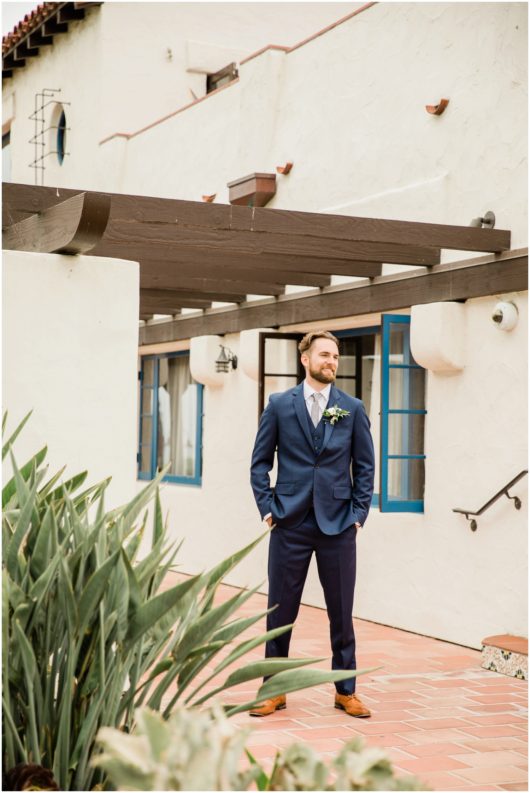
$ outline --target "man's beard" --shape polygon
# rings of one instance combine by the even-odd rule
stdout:
[[[318,369],[313,369],[309,366],[309,373],[312,378],[317,381],[326,384],[333,383],[336,378],[336,374],[330,369]]]

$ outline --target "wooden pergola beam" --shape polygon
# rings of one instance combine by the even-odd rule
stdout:
[[[147,287],[156,287],[160,286],[164,289],[178,288],[182,281],[182,277],[196,277],[199,272],[202,277],[216,279],[226,279],[242,281],[257,281],[262,283],[303,285],[313,287],[322,287],[330,285],[331,279],[329,275],[252,267],[251,262],[246,267],[240,266],[235,267],[219,262],[217,258],[207,257],[205,263],[190,262],[141,260],[141,284]]]
[[[251,228],[257,232],[322,236],[354,242],[377,241],[381,243],[423,247],[445,248],[466,251],[483,251],[498,252],[510,249],[511,231],[463,226],[348,216],[257,208],[252,212]],[[238,228],[246,228],[249,221],[241,219]]]
[[[300,237],[308,236],[350,242],[374,242],[404,246],[494,252],[508,250],[510,246],[510,232],[506,230],[395,220],[378,219],[276,209],[235,206],[144,196],[113,194],[112,222],[136,220],[144,223],[175,224],[184,227],[222,231],[243,231],[256,233]],[[58,202],[57,192],[62,198],[77,194],[80,190],[15,184],[4,184],[4,205],[7,199],[12,213],[26,213],[40,209]]]
[[[80,193],[64,201],[5,228],[3,232],[3,249],[47,253],[80,254],[90,252],[100,240],[105,231],[109,217],[111,200],[109,195],[97,193]]]
[[[245,255],[268,253],[278,257],[286,254],[301,257],[310,256],[331,259],[336,258],[348,260],[375,261],[429,266],[440,262],[440,250],[436,248],[367,241],[352,242],[347,240],[292,234],[281,234],[229,229],[216,229],[199,226],[189,227],[178,221],[163,223],[159,221],[117,220],[113,216],[105,237],[97,248],[96,255],[122,258],[133,249],[140,261],[156,251],[158,257],[169,256],[176,247],[189,258],[201,257],[207,252],[211,257],[218,253]]]
[[[376,313],[409,307],[413,305],[452,300],[463,300],[506,292],[525,291],[528,287],[528,249],[521,249],[494,256],[488,256],[439,265],[428,271],[418,269],[377,278],[371,283],[366,282],[344,287],[332,287],[322,293],[297,296],[285,296],[273,301],[248,302],[236,309],[219,310],[196,317],[184,317],[157,325],[140,327],[139,344],[147,344],[185,339],[201,335],[230,333],[258,327],[277,327],[321,320],[324,326],[327,319]]]
[[[145,277],[141,276],[141,285],[146,287],[161,288],[167,286],[172,289],[198,292],[203,291],[216,294],[235,293],[277,296],[284,293],[284,285],[280,283],[268,282],[261,282],[249,279],[241,280],[223,278],[220,273],[214,278],[204,278],[199,275],[195,277],[191,276],[179,276],[175,278],[175,282],[173,286],[164,281],[162,286],[153,281],[146,283]]]
[[[206,291],[202,289],[197,290],[189,289],[179,289],[171,290],[175,297],[180,296],[183,301],[194,301],[199,300],[213,302],[242,303],[247,300],[247,294],[239,292],[230,292]],[[192,303],[185,302],[183,307],[194,307]]]
[[[187,297],[185,293],[177,290],[155,289],[148,289],[140,288],[140,305],[141,309],[148,306],[159,308],[173,307],[179,310],[182,308],[193,308],[202,309],[211,308],[212,301],[203,299]],[[157,310],[153,313],[162,313]]]

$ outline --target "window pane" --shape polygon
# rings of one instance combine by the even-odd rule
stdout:
[[[279,339],[267,338],[265,341],[265,350],[264,373],[270,373],[289,374],[298,377],[298,367],[299,355],[297,347],[298,343],[296,339]],[[288,388],[295,384],[292,380],[286,387]]]
[[[268,405],[269,398],[271,394],[281,392],[293,387],[298,384],[298,376],[286,377],[288,376],[280,377],[269,377],[265,376],[264,381],[264,407]]]
[[[398,323],[390,322],[389,364],[407,364],[416,363],[413,358],[410,349],[410,325],[407,323]]]
[[[142,445],[140,452],[140,473],[146,473],[150,474],[151,466],[151,445],[147,446]]]
[[[337,377],[335,384],[338,388],[353,397],[357,397],[357,390],[356,379],[344,379],[340,377]]]
[[[389,405],[390,409],[424,409],[425,405],[425,370],[413,368],[389,368]]]
[[[347,375],[352,376],[356,376],[357,359],[357,355],[360,349],[361,343],[359,337],[341,338],[340,341],[340,347],[339,372],[342,376]]]
[[[143,370],[143,386],[153,385],[154,381],[155,361],[154,359],[145,359],[143,362],[142,372]]]
[[[388,499],[396,501],[422,500],[424,495],[424,460],[412,459],[414,460],[401,460],[389,459],[388,464]]]
[[[424,430],[425,414],[389,414],[388,421],[388,453],[391,455],[423,454],[424,446]]]
[[[160,360],[158,399],[158,451],[157,464],[159,468],[165,467],[169,461],[171,466],[167,474],[193,477],[195,472],[198,390],[197,384],[193,383],[189,372],[189,356],[178,356]]]
[[[151,444],[152,436],[152,416],[142,417],[141,430],[141,444]]]
[[[149,388],[144,388],[142,392],[142,414],[153,414],[153,398],[154,390]]]

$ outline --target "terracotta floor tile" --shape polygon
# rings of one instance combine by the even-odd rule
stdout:
[[[523,699],[520,695],[507,693],[505,694],[495,694],[471,695],[470,699],[475,702],[487,704],[493,704],[498,703],[503,704],[507,703],[518,702]]]
[[[416,775],[422,776],[424,772],[446,771],[469,768],[465,763],[447,756],[433,755],[402,761],[399,762],[400,767]]]
[[[421,781],[435,791],[444,791],[452,789],[453,786],[462,784],[462,780],[450,773],[445,771],[433,772],[426,772],[421,773]]]
[[[469,727],[465,729],[465,732],[476,737],[486,737],[491,738],[512,736],[519,737],[523,734],[521,730],[516,727],[512,727],[508,724],[502,725],[487,727]]]
[[[275,757],[277,750],[276,748],[270,745],[256,745],[248,748],[249,750],[254,757],[258,760],[262,760],[268,758],[272,759]]]
[[[355,722],[353,726],[355,730],[363,734],[375,734],[398,733],[405,729],[411,732],[417,729],[414,725],[407,723],[406,725],[402,722],[393,721],[391,722],[385,721],[381,722],[375,718],[370,719],[351,719]]]
[[[390,747],[400,747],[408,751],[410,750],[407,748],[413,745],[409,739],[399,736],[394,733],[390,733],[386,734],[380,734],[373,736],[369,735],[363,736],[365,744],[369,746]]]
[[[447,787],[447,791],[467,791],[479,791],[483,793],[483,791],[497,790],[501,790],[501,787],[496,785],[471,785],[467,784],[465,785],[459,785]]]
[[[478,726],[501,725],[505,724],[520,725],[527,723],[525,719],[509,714],[499,714],[495,715],[482,716],[470,715],[467,719],[467,721]]]
[[[516,766],[523,765],[525,761],[521,759],[521,754],[507,750],[494,751],[482,752],[478,753],[476,752],[468,754],[459,754],[457,759],[464,763],[475,767],[515,765]]]
[[[363,695],[363,700],[370,704],[371,708],[376,711],[379,717],[383,713],[389,713],[392,711],[407,711],[419,707],[411,700],[392,700],[386,701],[376,700]]]
[[[313,741],[320,738],[324,739],[337,737],[351,739],[354,734],[345,726],[340,726],[338,727],[329,727],[301,730],[299,729],[290,731],[293,741],[300,739],[306,741]]]
[[[457,757],[455,759],[461,759],[457,756],[459,752],[467,752],[466,748],[462,747],[458,743],[442,742],[438,742],[434,743],[431,743],[415,745],[409,745],[407,751],[411,754],[418,757],[422,757],[440,755],[448,755]]]
[[[278,731],[262,733],[255,731],[250,734],[250,735],[246,743],[251,748],[258,745],[266,745],[273,746],[277,744],[279,739],[281,740],[283,745],[287,745],[295,740],[288,734],[281,731]]]
[[[523,740],[513,737],[498,737],[494,739],[465,739],[458,742],[462,747],[462,752],[472,751],[485,752],[505,750],[512,750],[526,755],[527,747],[527,742]]]
[[[486,715],[492,713],[518,712],[518,711],[522,710],[522,706],[508,702],[503,703],[487,704],[482,703],[468,706],[468,710],[473,713]]]
[[[343,739],[327,739],[320,737],[313,740],[308,739],[304,739],[304,742],[308,744],[318,754],[331,752],[335,757],[339,752],[346,741]],[[293,737],[293,743],[296,742]]]
[[[465,731],[454,729],[430,730],[425,730],[407,731],[409,725],[404,725],[398,734],[408,739],[415,744],[424,744],[433,743],[437,741],[442,741],[458,743],[460,739],[470,738]]]
[[[425,730],[455,728],[462,729],[467,726],[474,726],[466,720],[452,718],[436,719],[419,718],[412,721],[407,719],[406,723],[419,729]]]
[[[457,774],[466,780],[479,784],[483,782],[487,784],[505,784],[515,782],[525,782],[528,776],[526,771],[520,768],[512,766],[486,766],[488,767],[461,769],[458,770]]]

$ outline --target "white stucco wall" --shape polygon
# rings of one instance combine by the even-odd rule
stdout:
[[[295,164],[289,176],[277,176],[277,192],[267,207],[466,225],[489,208],[497,215],[497,228],[511,228],[513,248],[527,243],[526,194],[527,99],[527,7],[521,3],[379,3],[288,54],[272,49],[241,65],[239,82],[129,141],[112,141],[101,147],[106,163],[106,187],[117,178],[118,190],[201,200],[201,195],[217,193],[216,202],[228,202],[227,182],[254,171],[272,172],[289,160]],[[451,100],[443,116],[428,115],[424,105],[437,104],[443,96]],[[196,156],[183,156],[192,142]],[[163,157],[153,157],[148,153],[163,151]]]
[[[106,506],[111,507],[130,499],[136,491],[137,357],[137,333],[139,268],[137,263],[83,256],[79,257],[3,251],[3,312],[2,337],[3,377],[3,410],[9,410],[8,428],[12,431],[29,411],[34,411],[13,448],[19,466],[46,444],[50,475],[66,464],[65,479],[86,469],[89,473],[87,483],[95,483],[111,475],[112,481],[107,491]]]
[[[302,14],[299,3],[194,3],[108,2],[87,11],[85,19],[70,23],[68,33],[54,36],[53,46],[41,48],[38,57],[27,59],[25,67],[3,82],[3,123],[11,120],[12,171],[11,181],[34,184],[34,171],[28,167],[34,156],[34,145],[27,142],[34,136],[34,122],[28,119],[35,107],[35,94],[45,87],[61,90],[56,97],[66,103],[68,156],[61,167],[53,154],[45,160],[44,185],[81,187],[87,189],[101,189],[106,174],[98,153],[99,141],[117,132],[131,133],[206,94],[206,72],[219,70],[233,61],[238,61],[272,42],[290,46],[359,7],[361,3],[306,3]],[[47,152],[56,147],[50,143],[56,134],[50,130]],[[53,106],[48,106],[45,112],[48,126]],[[145,162],[133,164],[134,169],[144,170]]]

